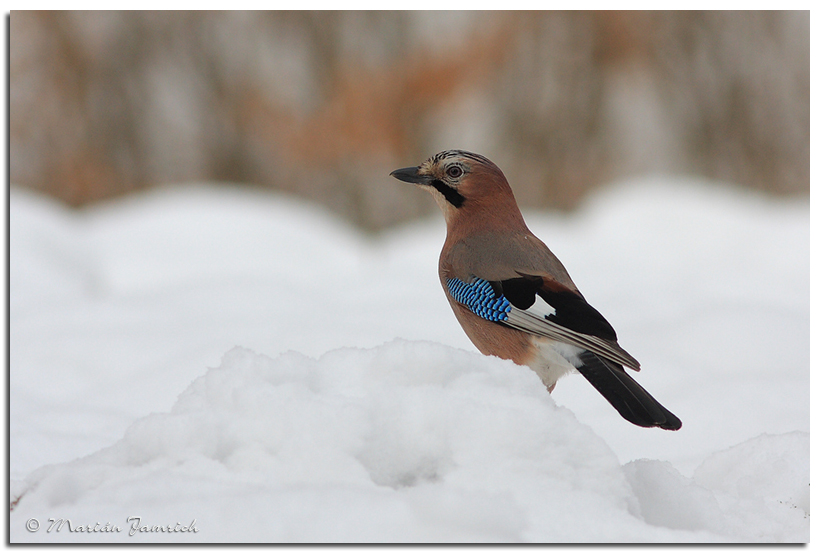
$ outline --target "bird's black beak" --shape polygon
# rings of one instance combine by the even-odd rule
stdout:
[[[408,167],[406,168],[398,169],[390,173],[390,176],[402,181],[415,184],[429,184],[432,179],[428,176],[419,174],[419,167]]]

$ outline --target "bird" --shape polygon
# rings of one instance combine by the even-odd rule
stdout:
[[[632,378],[624,368],[640,371],[640,363],[618,344],[616,332],[607,320],[587,302],[558,258],[527,227],[506,177],[498,166],[484,156],[462,150],[447,150],[436,154],[417,166],[398,169],[389,173],[393,178],[428,189],[443,213],[446,224],[446,238],[439,257],[439,278],[450,305],[464,332],[482,354],[503,358],[533,369],[551,394],[561,376],[577,371],[628,421],[638,426],[677,430],[682,426],[680,419],[663,406]]]

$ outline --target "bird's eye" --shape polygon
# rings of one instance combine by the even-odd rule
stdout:
[[[458,166],[450,166],[446,171],[447,175],[452,178],[458,178],[463,175],[463,170]]]

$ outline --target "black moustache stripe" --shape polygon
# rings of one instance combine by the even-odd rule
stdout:
[[[457,190],[447,185],[440,180],[437,179],[432,181],[430,185],[432,186],[443,195],[446,200],[457,208],[461,207],[465,200],[464,196],[460,194]]]

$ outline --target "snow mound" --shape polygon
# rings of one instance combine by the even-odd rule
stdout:
[[[710,456],[697,468],[693,478],[684,478],[667,462],[644,460],[630,462],[625,467],[627,477],[639,500],[641,516],[649,523],[670,528],[693,530],[704,529],[724,535],[736,535],[741,540],[775,542],[809,542],[809,435],[803,431],[779,435],[762,435]]]
[[[665,462],[640,460],[622,466],[606,442],[565,408],[556,405],[533,372],[509,362],[429,342],[395,340],[376,348],[339,348],[314,359],[291,351],[274,359],[239,347],[227,352],[220,365],[192,382],[169,412],[152,414],[133,423],[119,442],[84,458],[39,469],[15,488],[21,495],[11,515],[12,541],[115,541],[430,542],[530,542],[807,540],[808,436],[804,433],[762,437],[708,457],[690,480]],[[138,532],[130,536],[135,515],[146,525],[196,528],[197,532]],[[74,528],[120,528],[106,533],[49,529],[49,519],[69,519]],[[768,513],[777,520],[767,525],[731,514],[738,509],[758,515]],[[37,532],[23,530],[34,518],[41,524]]]

